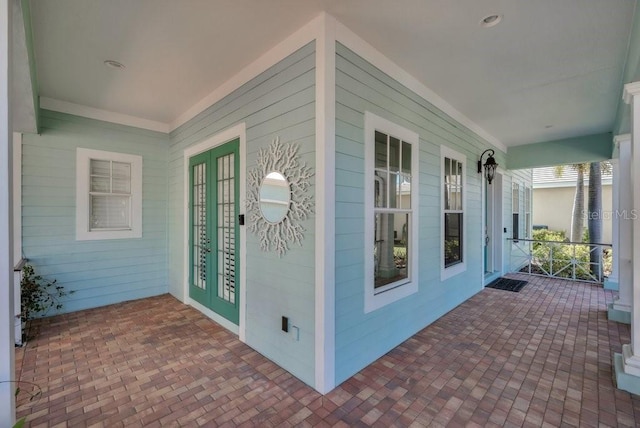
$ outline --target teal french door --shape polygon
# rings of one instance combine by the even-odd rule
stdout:
[[[189,200],[190,222],[189,294],[191,298],[235,324],[239,324],[239,232],[237,220],[239,205],[239,140],[237,139],[190,158],[189,164],[190,174],[190,196]]]

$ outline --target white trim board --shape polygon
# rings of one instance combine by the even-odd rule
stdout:
[[[45,97],[41,98],[42,108],[145,129],[168,133],[178,128],[217,102],[311,41],[323,39],[327,25],[335,25],[335,31],[333,39],[343,44],[360,56],[426,100],[506,154],[507,148],[503,143],[459,111],[441,97],[353,32],[330,15],[323,12],[247,66],[170,123],[163,123],[93,108]]]
[[[189,221],[190,217],[189,206],[189,159],[194,156],[233,140],[239,137],[239,187],[239,203],[241,214],[246,204],[246,124],[243,122],[210,137],[203,141],[184,150],[183,155],[184,182],[183,241],[183,295],[178,297],[183,303],[195,307],[203,313],[239,336],[239,340],[246,343],[246,226],[240,226],[240,286],[239,297],[240,301],[239,314],[239,323],[238,327],[211,311],[201,310],[204,306],[199,304],[189,297]]]
[[[316,259],[315,280],[315,389],[324,394],[335,388],[335,238],[335,174],[335,20],[332,16],[324,14],[321,17],[320,33],[316,43],[316,182],[315,255]]]

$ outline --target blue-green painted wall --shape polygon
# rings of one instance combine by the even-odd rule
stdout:
[[[482,234],[480,177],[476,171],[476,162],[484,149],[491,147],[487,142],[393,79],[342,45],[337,43],[336,68],[336,279],[335,283],[336,299],[336,384],[340,383],[483,288]],[[419,206],[420,215],[416,225],[419,230],[419,289],[418,293],[369,313],[364,313],[364,206],[364,111],[370,111],[419,134],[420,142]],[[466,223],[467,271],[442,282],[440,278],[441,249],[440,178],[440,148],[441,144],[466,155]],[[511,188],[510,172],[506,171],[503,194],[506,199]],[[505,164],[505,154],[497,151],[496,160],[501,166]],[[503,201],[503,211],[511,210],[510,197]]]
[[[247,169],[255,169],[257,150],[267,146],[278,136],[283,143],[294,142],[300,145],[301,161],[315,167],[315,44],[311,43],[291,55],[247,83],[171,133],[171,144],[169,157],[170,179],[170,256],[169,271],[172,293],[182,295],[183,285],[184,235],[184,150],[242,122],[246,123],[247,145]],[[314,328],[315,257],[314,216],[302,224],[306,231],[302,247],[295,246],[281,258],[275,253],[261,251],[257,237],[247,231],[246,302],[246,340],[248,344],[310,385],[314,384],[315,367]],[[281,332],[281,319],[283,315],[289,317],[291,324],[300,327],[300,341],[293,341],[293,335]],[[315,187],[311,186],[310,193],[315,194]]]
[[[578,137],[511,147],[507,153],[507,167],[512,170],[530,168],[578,163],[593,162],[611,159],[613,148],[613,137],[611,133],[604,133]]]
[[[40,274],[49,279],[55,279],[67,290],[76,290],[64,302],[63,312],[68,312],[166,293],[168,289],[167,270],[167,194],[168,176],[167,169],[168,135],[42,110],[40,119],[41,135],[27,134],[23,135],[22,160],[22,230],[24,255]],[[78,147],[134,154],[143,156],[143,237],[139,239],[124,239],[89,241],[75,241],[76,151]]]

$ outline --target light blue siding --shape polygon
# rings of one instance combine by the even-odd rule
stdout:
[[[482,241],[480,177],[476,172],[476,161],[484,149],[491,148],[490,144],[384,73],[342,45],[337,43],[336,67],[336,350],[336,384],[340,383],[415,333],[482,289]],[[419,289],[418,293],[369,313],[364,314],[364,259],[366,255],[363,245],[365,231],[363,227],[365,208],[363,204],[364,180],[364,111],[369,111],[419,134],[420,142],[419,204],[420,216],[415,225],[419,231]],[[463,154],[467,157],[466,170],[466,271],[444,282],[440,282],[441,238],[440,148],[442,144]],[[504,154],[496,151],[496,161],[504,166]]]
[[[259,149],[267,146],[278,136],[283,143],[299,143],[301,160],[315,168],[315,45],[310,43],[224,98],[172,133],[169,158],[170,178],[170,258],[169,273],[172,292],[181,296],[184,283],[183,261],[184,257],[184,150],[239,123],[246,122],[247,142],[247,169],[256,168],[256,157]],[[248,344],[310,385],[314,384],[315,364],[314,353],[315,249],[314,220],[313,216],[302,224],[306,231],[302,247],[292,246],[290,251],[281,258],[275,253],[266,253],[260,250],[258,238],[247,231],[246,290],[246,339]],[[281,332],[281,316],[288,316],[292,324],[300,328],[300,341],[293,341],[293,335]],[[316,193],[313,184],[309,192]]]
[[[166,293],[168,289],[167,272],[167,169],[168,135],[47,111],[41,111],[41,135],[23,135],[22,160],[22,218],[23,253],[39,274],[49,279],[55,279],[67,290],[76,290],[64,302],[63,313]],[[140,155],[143,159],[143,237],[138,239],[75,241],[76,151],[78,147]]]

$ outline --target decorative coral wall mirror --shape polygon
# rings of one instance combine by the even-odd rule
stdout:
[[[259,205],[261,213],[265,220],[269,223],[278,223],[282,221],[288,213],[291,200],[291,194],[290,185],[285,176],[281,173],[277,171],[272,171],[265,176],[260,187],[259,196]]]
[[[260,238],[260,246],[263,251],[275,251],[282,257],[288,250],[291,243],[302,245],[305,229],[300,223],[307,219],[313,211],[313,197],[307,193],[310,186],[310,179],[313,175],[310,167],[305,164],[300,164],[298,157],[299,144],[282,144],[277,137],[269,146],[258,151],[256,162],[257,166],[248,172],[247,208],[249,215],[248,229]]]

